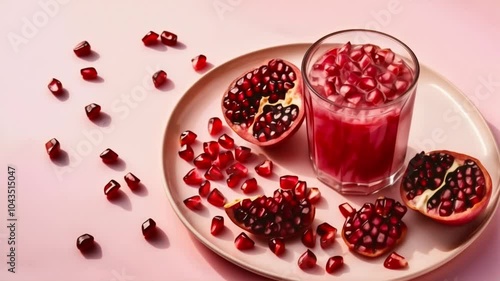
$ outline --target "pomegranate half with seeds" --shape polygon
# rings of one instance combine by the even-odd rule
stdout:
[[[302,91],[302,78],[299,69],[290,62],[280,59],[272,59],[264,64],[244,73],[231,82],[222,99],[222,109],[224,118],[230,127],[242,138],[254,144],[261,146],[269,146],[274,145],[293,135],[304,121],[304,103]]]
[[[410,161],[403,177],[400,190],[402,198],[407,206],[441,223],[452,225],[462,225],[471,221],[479,215],[486,209],[492,193],[492,182],[488,172],[479,160],[471,156],[451,151],[439,150],[426,153],[422,152],[415,155]]]

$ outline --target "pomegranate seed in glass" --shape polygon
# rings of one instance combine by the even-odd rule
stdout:
[[[302,63],[302,73],[304,80],[306,100],[307,131],[310,157],[316,174],[321,181],[343,194],[368,195],[393,184],[403,175],[409,134],[419,73],[419,62],[412,50],[397,38],[377,31],[357,29],[336,32],[325,36],[312,45],[306,53]]]

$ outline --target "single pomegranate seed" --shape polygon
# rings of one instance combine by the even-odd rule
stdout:
[[[207,197],[211,190],[211,185],[210,181],[206,180],[200,184],[199,191],[199,195],[203,197]]]
[[[177,44],[177,35],[173,33],[167,31],[163,31],[161,34],[161,38],[160,38],[162,43],[169,46],[173,46]]]
[[[203,181],[203,179],[196,168],[192,168],[183,178],[183,181],[188,185],[200,185]]]
[[[48,87],[48,88],[54,95],[58,95],[62,93],[63,92],[63,88],[62,84],[58,79],[54,78],[49,82]]]
[[[248,174],[248,169],[242,164],[238,162],[236,162],[230,166],[226,169],[226,172],[228,175],[235,174],[241,177],[246,177]]]
[[[181,132],[180,139],[180,144],[181,146],[186,144],[191,145],[194,143],[197,137],[197,135],[191,131],[189,130],[187,130],[182,133]]]
[[[162,86],[167,80],[167,74],[164,70],[160,70],[156,72],[155,72],[152,77],[153,83],[156,88],[158,88]]]
[[[221,233],[224,229],[224,218],[221,216],[214,216],[212,220],[211,226],[211,230],[210,231],[213,236],[216,236]]]
[[[121,186],[119,183],[114,180],[110,180],[105,186],[104,189],[104,193],[108,198],[112,198],[116,197]]]
[[[93,236],[89,234],[83,234],[77,238],[76,245],[79,250],[83,252],[85,252],[91,250],[95,245]]]
[[[100,157],[104,163],[109,164],[115,163],[118,159],[118,154],[111,149],[110,148],[106,148],[100,155]]]
[[[193,67],[196,71],[202,70],[206,65],[206,56],[204,55],[199,55],[197,56],[191,60]]]
[[[142,39],[144,45],[148,46],[156,44],[158,42],[157,40],[159,36],[158,34],[152,31],[149,31]]]
[[[273,253],[277,256],[281,256],[285,251],[286,250],[285,245],[284,239],[282,238],[271,238],[268,243],[269,247]]]
[[[199,195],[195,195],[184,200],[183,202],[185,205],[187,207],[192,210],[201,210],[203,206],[202,205],[201,198]]]
[[[60,144],[58,140],[54,138],[51,139],[45,143],[45,148],[50,158],[57,158],[60,154],[61,150],[60,148]]]
[[[227,135],[228,134],[224,134],[219,137],[218,141],[221,146],[226,149],[233,149],[234,147],[234,139]]]
[[[319,188],[313,187],[308,189],[308,193],[307,198],[311,204],[316,204],[321,198],[321,193],[319,190]]]
[[[301,240],[303,244],[307,247],[312,248],[314,248],[316,241],[316,235],[311,227],[310,227],[306,229],[302,235]]]
[[[311,268],[315,267],[317,262],[317,258],[315,254],[310,250],[309,249],[301,255],[298,260],[298,266],[303,270],[311,269]]]
[[[395,270],[404,268],[408,266],[408,262],[407,261],[404,257],[400,255],[395,252],[392,252],[386,259],[384,262],[384,267]]]
[[[81,69],[81,74],[83,78],[83,79],[88,80],[92,80],[97,78],[98,74],[95,68],[93,67],[89,67]]]
[[[213,165],[211,165],[211,167],[206,171],[205,175],[204,175],[207,180],[213,180],[215,181],[224,179],[224,176],[221,171],[217,166]]]
[[[298,181],[298,182],[294,188],[294,193],[297,199],[301,199],[306,198],[307,193],[308,195],[308,190],[307,183],[304,181]]]
[[[245,163],[251,156],[252,155],[251,150],[250,148],[243,146],[237,146],[235,149],[235,159],[240,162],[243,163]]]
[[[286,190],[292,189],[297,185],[299,178],[298,180],[298,176],[286,175],[280,177],[280,187],[283,189],[288,189]]]
[[[143,223],[141,227],[143,236],[147,239],[153,237],[156,233],[156,223],[153,219],[149,218],[144,222]]]
[[[140,179],[135,176],[135,175],[130,172],[124,176],[125,183],[126,182],[130,189],[135,189],[139,186],[140,182]]]
[[[221,119],[217,117],[213,117],[209,119],[208,126],[208,131],[210,135],[215,135],[219,134],[223,127],[223,125]]]
[[[208,142],[204,142],[203,145],[203,151],[209,155],[210,155],[210,158],[214,160],[216,159],[219,153],[220,148],[218,142],[214,141],[210,141]]]
[[[258,187],[257,181],[255,178],[252,178],[248,179],[242,184],[241,189],[243,192],[243,193],[247,194],[252,193],[256,191]]]
[[[258,175],[265,177],[269,176],[272,174],[273,166],[273,162],[270,160],[265,160],[260,164],[255,167],[255,170]]]
[[[337,230],[336,228],[325,222],[317,226],[317,228],[316,232],[320,237],[320,247],[324,249],[328,247],[334,243]]]
[[[355,213],[356,213],[356,210],[348,203],[346,202],[339,205],[339,209],[343,216],[346,218],[350,216]]]
[[[87,56],[91,54],[91,48],[90,44],[86,41],[82,41],[75,46],[73,50],[75,54],[79,57],[83,57]]]
[[[226,181],[227,182],[227,186],[231,188],[234,188],[239,185],[240,182],[242,178],[239,175],[235,174],[230,174]]]
[[[329,273],[333,273],[339,270],[343,265],[344,264],[342,256],[334,256],[329,258],[326,264],[326,271]]]
[[[216,160],[214,160],[213,164],[222,169],[226,167],[231,163],[234,159],[233,153],[230,151],[226,151],[219,153],[219,154]]]
[[[212,165],[212,160],[210,156],[206,153],[202,153],[196,157],[193,161],[193,163],[197,168],[202,169],[207,169],[211,167]]]
[[[179,156],[186,161],[190,162],[193,160],[194,156],[194,152],[190,145],[186,144],[183,144],[178,152]]]
[[[97,120],[100,115],[101,110],[101,106],[97,104],[93,103],[91,103],[85,107],[85,111],[87,116],[90,120]]]
[[[237,249],[242,250],[246,250],[251,249],[254,247],[255,243],[246,233],[242,232],[236,237],[234,243]]]
[[[226,199],[222,193],[216,188],[214,188],[209,194],[207,198],[207,201],[213,205],[217,207],[223,207],[226,202]]]

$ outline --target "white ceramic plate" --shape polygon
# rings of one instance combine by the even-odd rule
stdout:
[[[297,280],[324,280],[332,277],[324,270],[327,259],[334,255],[343,255],[346,267],[335,275],[335,280],[408,280],[422,275],[449,261],[468,247],[482,232],[489,223],[498,203],[500,166],[497,146],[487,124],[478,111],[458,89],[438,74],[422,65],[410,138],[408,157],[421,150],[444,149],[459,151],[475,156],[480,159],[489,171],[493,181],[493,197],[485,214],[469,225],[454,228],[451,235],[449,227],[439,225],[410,210],[404,219],[409,227],[407,239],[395,250],[409,261],[409,268],[399,271],[386,270],[383,266],[385,256],[373,260],[363,259],[350,253],[338,233],[337,243],[328,249],[322,249],[318,243],[312,250],[318,258],[318,267],[305,273],[297,265],[298,258],[307,248],[298,240],[288,242],[286,254],[282,257],[277,257],[269,250],[265,241],[257,240],[255,249],[243,252],[236,249],[233,240],[242,231],[225,216],[224,209],[212,206],[203,198],[204,210],[196,212],[187,209],[182,202],[185,198],[198,194],[198,189],[184,184],[182,178],[193,166],[180,158],[177,153],[179,146],[179,136],[186,128],[196,133],[199,141],[195,147],[195,155],[202,151],[201,142],[215,139],[207,133],[207,122],[210,117],[217,116],[223,120],[220,105],[221,96],[233,78],[271,58],[281,57],[299,66],[309,44],[295,44],[275,47],[254,52],[234,59],[212,70],[199,80],[187,91],[174,110],[165,131],[162,156],[167,195],[173,208],[186,227],[206,246],[224,258],[246,269],[274,279]],[[259,160],[249,163],[250,177],[255,176],[260,184],[260,191],[269,194],[279,187],[278,177],[285,174],[294,174],[307,181],[309,187],[316,186],[321,189],[322,199],[318,205],[314,225],[327,221],[340,231],[344,220],[338,209],[338,205],[346,201],[358,209],[366,201],[373,202],[380,194],[400,199],[398,188],[389,188],[376,195],[365,197],[344,197],[323,185],[315,177],[308,157],[305,121],[302,127],[284,146],[274,150],[264,150],[246,143],[226,127],[224,131],[234,137],[237,144],[250,146],[259,159],[266,157],[272,160],[276,166],[274,178],[266,179],[256,175],[253,168]],[[211,220],[214,215],[224,215],[227,228],[223,235],[215,237],[209,233]],[[227,187],[225,181],[212,182],[212,186],[220,189],[229,201],[246,196],[237,188],[233,190]]]

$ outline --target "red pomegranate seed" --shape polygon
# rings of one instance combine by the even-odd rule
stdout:
[[[336,228],[325,222],[317,226],[317,230],[316,231],[317,233],[320,237],[320,246],[324,249],[328,247],[334,243],[337,230]]]
[[[207,169],[211,167],[212,165],[212,160],[209,154],[205,153],[201,153],[193,160],[193,164],[198,168],[201,169]]]
[[[236,237],[234,243],[237,249],[242,250],[248,250],[253,248],[255,244],[255,243],[246,233],[242,232]]]
[[[270,176],[272,174],[273,166],[273,162],[270,160],[265,160],[260,164],[255,167],[255,169],[256,173],[264,177]]]
[[[135,189],[139,186],[140,180],[140,179],[135,176],[135,175],[130,172],[124,176],[125,183],[126,182],[130,189]]]
[[[321,193],[318,188],[314,187],[310,188],[309,188],[308,194],[307,197],[308,199],[311,204],[315,204],[319,201],[321,197]]]
[[[204,55],[199,55],[197,56],[191,60],[193,67],[196,71],[202,70],[206,65],[206,56]]]
[[[214,188],[209,194],[207,198],[207,201],[214,206],[219,207],[223,207],[226,202],[226,199],[222,193],[216,188]]]
[[[60,144],[58,140],[54,138],[51,139],[45,143],[45,148],[50,158],[57,158],[60,154],[61,150],[60,148]]]
[[[228,134],[224,134],[219,137],[218,141],[221,146],[226,149],[233,149],[234,147],[234,139],[227,135]]]
[[[243,146],[237,146],[235,149],[235,159],[240,162],[243,163],[245,163],[251,156],[252,155],[251,150],[250,148]]]
[[[83,79],[88,80],[92,80],[97,78],[98,74],[95,68],[93,67],[89,67],[81,69],[81,74],[83,78]]]
[[[163,31],[161,34],[161,38],[160,38],[162,43],[169,46],[173,46],[177,44],[177,35],[173,33],[167,31]]]
[[[329,273],[333,273],[339,270],[343,265],[344,264],[342,256],[334,256],[329,258],[326,264],[326,271]]]
[[[167,74],[164,70],[160,70],[153,74],[152,79],[155,87],[158,88],[162,86],[167,80]]]
[[[230,174],[226,181],[227,182],[227,186],[231,188],[235,188],[240,182],[242,178],[236,174]]]
[[[241,177],[246,177],[248,174],[248,169],[242,164],[238,162],[236,162],[234,163],[226,169],[226,172],[228,175],[235,174]]]
[[[221,171],[217,166],[213,165],[211,165],[211,167],[206,171],[205,175],[204,175],[207,180],[213,180],[215,181],[224,179],[224,176]]]
[[[272,252],[277,256],[281,256],[285,251],[286,250],[285,245],[284,239],[279,237],[277,238],[273,238],[269,239],[268,245]]]
[[[208,131],[210,135],[215,135],[219,134],[223,127],[223,125],[221,119],[217,117],[213,117],[209,119],[208,126]]]
[[[192,168],[183,178],[183,181],[188,185],[200,185],[203,181],[203,179],[196,168]]]
[[[87,56],[91,54],[91,48],[90,44],[86,41],[83,41],[79,43],[73,49],[75,54],[79,57],[83,57]]]
[[[356,210],[348,203],[346,202],[339,205],[339,209],[343,216],[346,218],[350,216],[355,213],[356,213]]]
[[[156,223],[153,219],[149,218],[142,224],[141,228],[143,236],[147,239],[153,237],[156,233]]]
[[[307,183],[304,181],[298,181],[298,182],[294,188],[294,193],[297,199],[301,199],[306,198],[306,196],[308,193]]]
[[[298,180],[298,176],[286,175],[280,177],[280,185],[281,189],[292,189],[297,185],[299,178]]]
[[[101,106],[97,104],[93,103],[91,103],[85,107],[85,111],[87,116],[90,120],[97,120],[100,115],[101,110]]]
[[[114,180],[111,180],[105,185],[104,190],[104,194],[109,198],[113,198],[118,195],[118,192],[121,186],[119,183]]]
[[[110,148],[106,148],[100,155],[100,157],[104,163],[109,164],[111,164],[117,161],[118,157],[118,154],[111,149]]]
[[[199,195],[195,195],[184,200],[183,202],[185,205],[187,207],[192,210],[201,210],[203,206],[202,205],[201,198]]]
[[[397,270],[395,269],[400,269],[404,268],[408,266],[408,262],[407,261],[404,257],[400,255],[395,252],[392,252],[386,259],[384,262],[384,267],[389,268],[387,269],[392,269]]]
[[[242,184],[241,189],[243,192],[243,193],[247,194],[252,193],[256,191],[258,187],[257,181],[255,178],[252,178],[248,179]]]
[[[95,245],[93,236],[89,234],[83,234],[77,238],[76,245],[79,250],[83,252],[85,252],[91,250]]]
[[[144,45],[148,46],[156,44],[158,42],[157,40],[159,36],[158,34],[152,31],[149,31],[142,39]]]
[[[298,266],[303,270],[311,269],[311,268],[315,267],[317,262],[317,258],[315,254],[310,250],[309,249],[301,255],[298,260]]]
[[[189,130],[187,130],[182,133],[181,132],[180,139],[180,144],[181,146],[186,144],[191,145],[194,143],[197,137],[197,135],[191,131]]]
[[[206,180],[200,184],[199,191],[199,195],[203,197],[207,197],[211,190],[211,185],[210,181]]]
[[[204,142],[203,145],[203,151],[209,155],[210,155],[210,158],[214,160],[216,159],[219,153],[220,148],[218,142],[214,141],[210,141],[208,142]]]
[[[186,144],[183,144],[178,152],[179,156],[186,161],[190,162],[193,160],[194,156],[194,152],[190,145]]]
[[[217,159],[214,160],[213,164],[222,169],[226,167],[233,161],[234,161],[234,157],[231,151],[223,151],[225,152],[220,152],[217,158]]]
[[[63,92],[63,88],[62,84],[58,79],[54,78],[49,82],[48,87],[48,88],[54,95],[58,95],[62,93]]]
[[[306,229],[302,235],[301,240],[303,244],[307,247],[312,248],[314,248],[316,241],[316,235],[311,227],[310,227]]]
[[[214,216],[212,220],[211,226],[211,230],[210,231],[213,236],[216,236],[221,233],[224,229],[224,218],[221,216]]]

